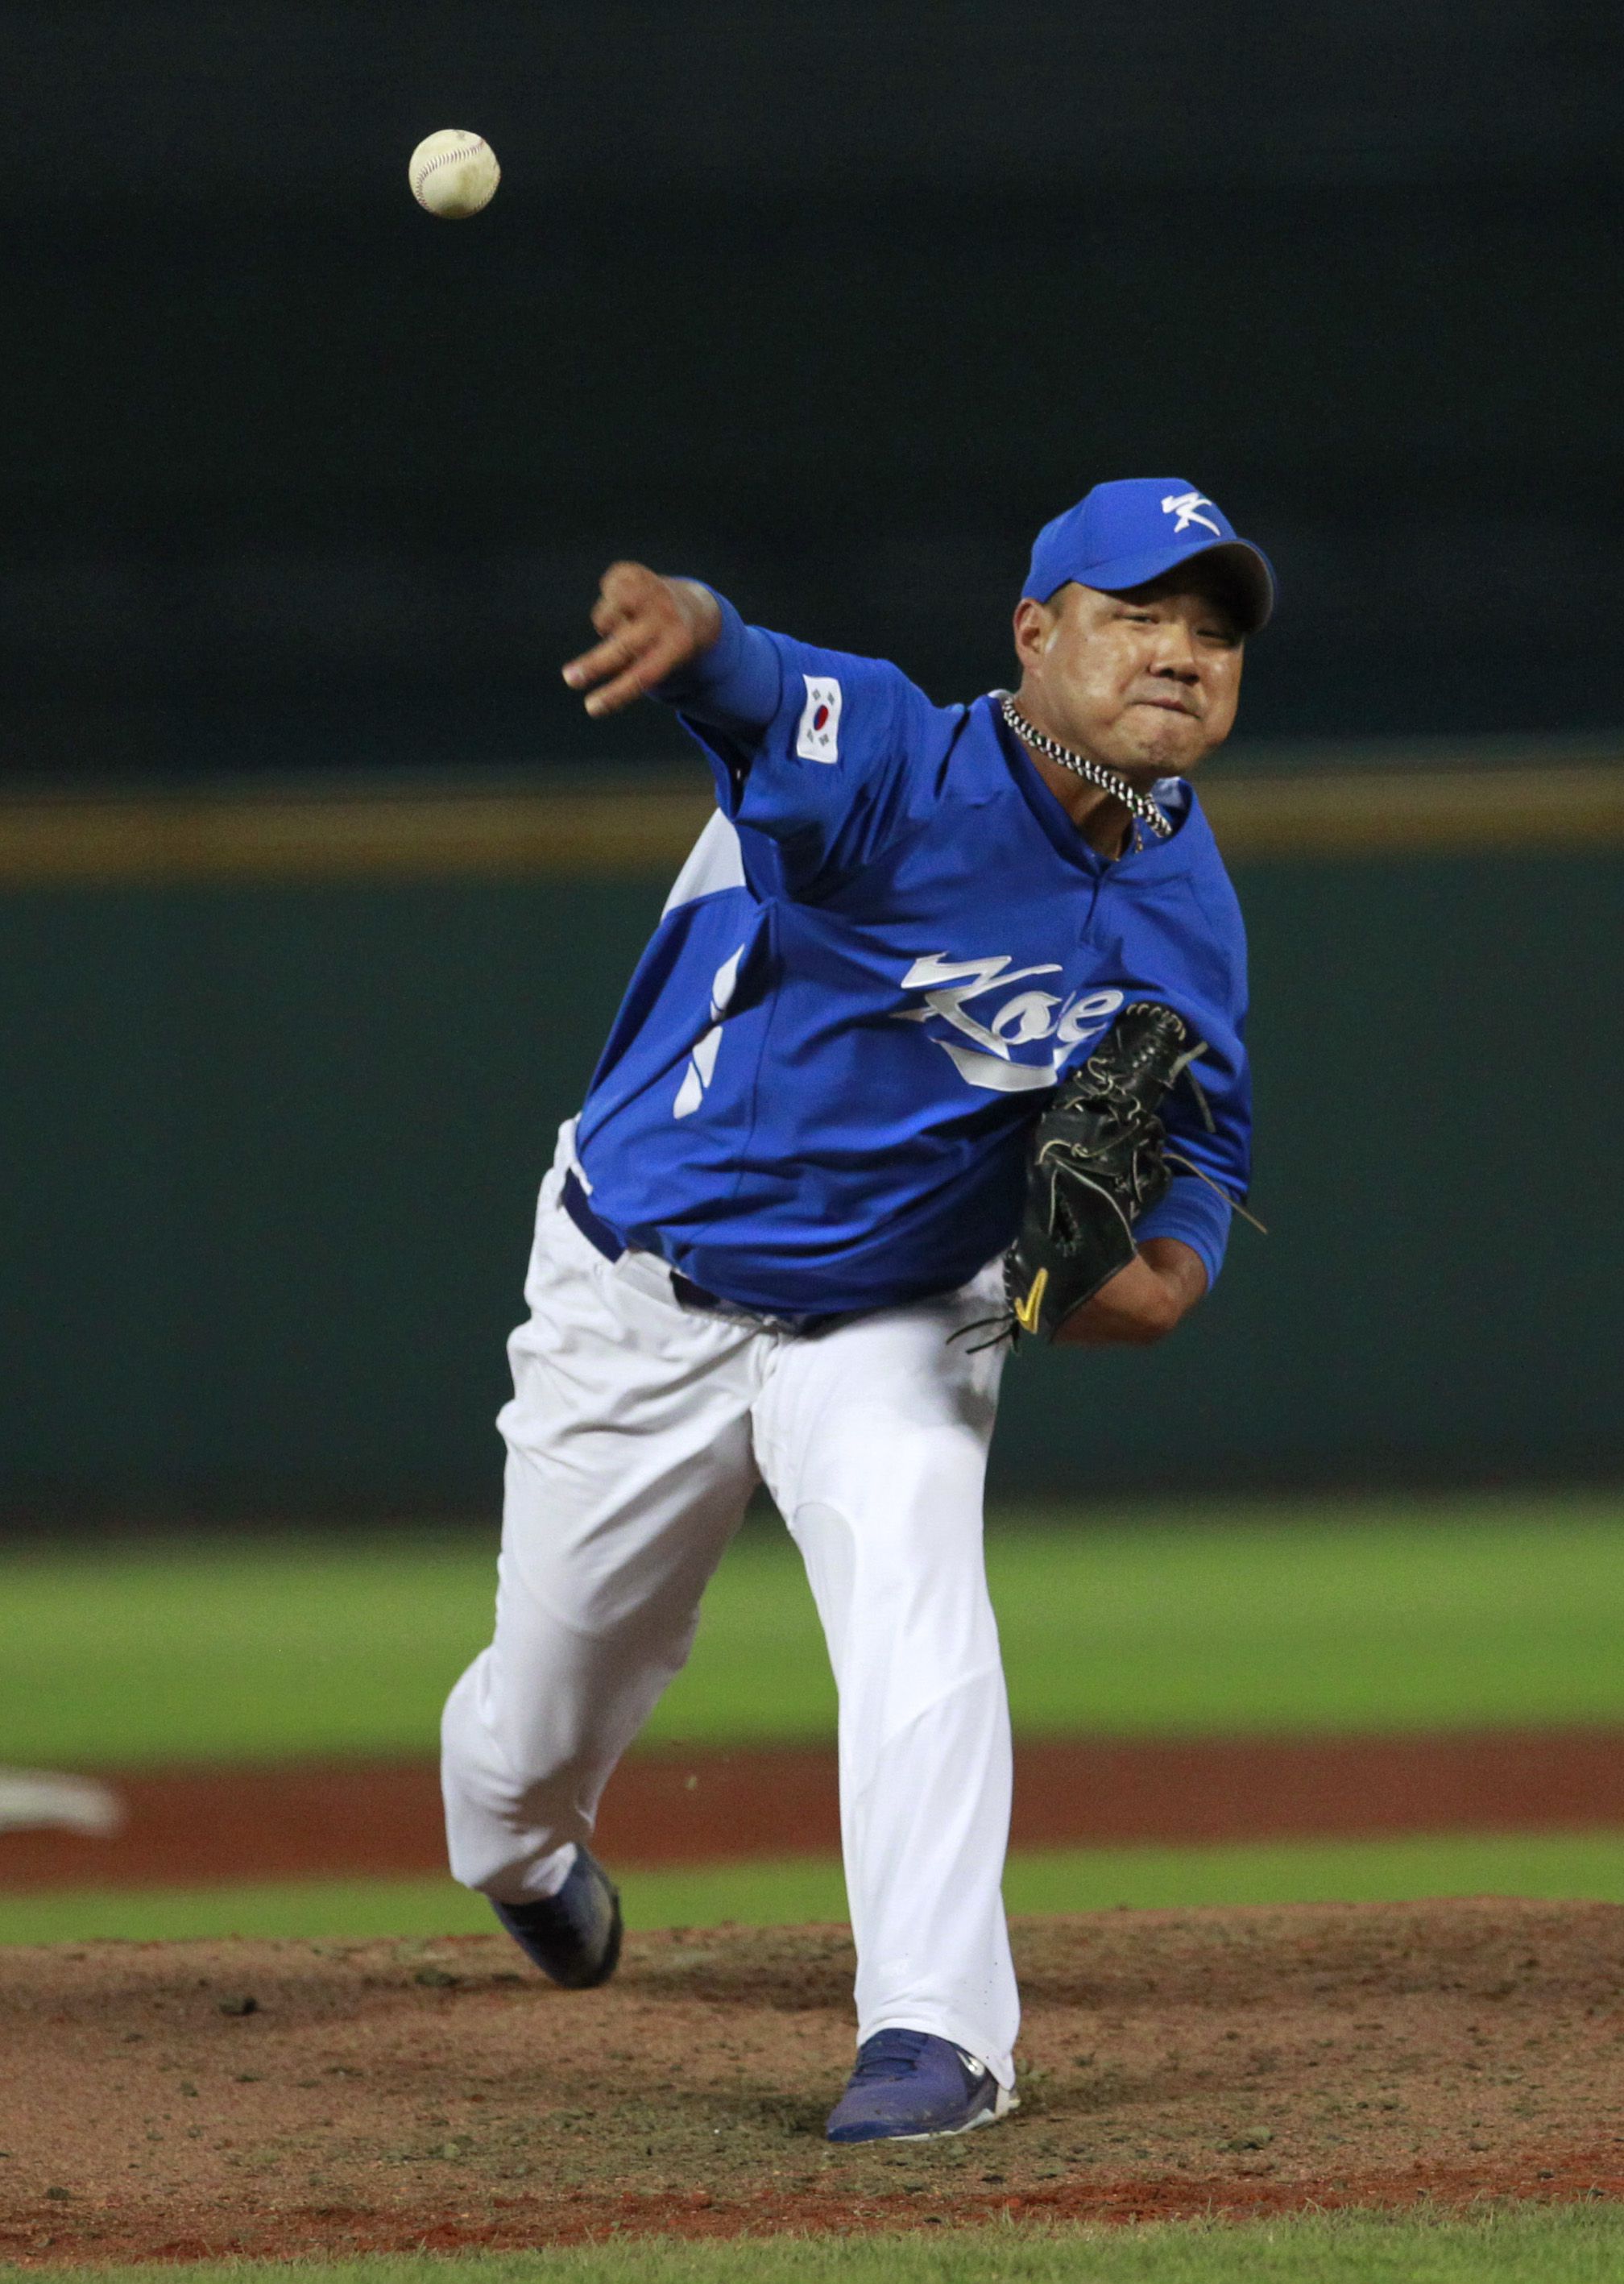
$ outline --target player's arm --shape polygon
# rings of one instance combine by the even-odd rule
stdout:
[[[1055,1336],[1058,1345],[1150,1345],[1167,1336],[1207,1292],[1222,1263],[1231,1222],[1230,1198],[1245,1195],[1249,1169],[1248,1093],[1244,1067],[1237,1077],[1216,1080],[1208,1099],[1212,1129],[1190,1118],[1187,1102],[1175,1097],[1167,1110],[1167,1147],[1175,1177],[1165,1199],[1148,1212],[1137,1230],[1137,1256],[1069,1318]],[[1206,1177],[1181,1170],[1181,1163],[1200,1162]]]
[[[1203,1025],[1214,1045],[1171,1005],[1153,1000],[1131,1003],[1081,1068],[1065,1081],[1034,1127],[1022,1221],[1004,1263],[1009,1327],[1069,1346],[1151,1345],[1172,1333],[1214,1282],[1222,1265],[1231,1216],[1248,1183],[1249,1091],[1241,1033],[1244,988],[1237,976],[1233,1011],[1209,1005]]]
[[[1191,1246],[1173,1238],[1152,1238],[1141,1244],[1137,1255],[1066,1320],[1055,1336],[1057,1345],[1151,1345],[1168,1335],[1205,1295],[1209,1282],[1206,1263]]]
[[[765,728],[778,709],[782,677],[777,653],[765,636],[744,624],[736,613],[708,588],[692,580],[666,577],[638,563],[616,562],[605,572],[590,619],[600,640],[562,669],[566,684],[584,693],[584,710],[593,717],[607,716],[648,694],[675,700],[696,717],[739,732]]]
[[[664,578],[644,566],[621,562],[606,571],[592,617],[600,640],[562,670],[595,717],[612,713],[645,694],[672,708],[708,758],[722,813],[753,837],[751,856],[764,893],[815,898],[832,891],[872,859],[910,819],[914,801],[932,798],[932,760],[950,739],[962,709],[938,709],[890,662],[816,647],[746,623],[727,600],[696,581]]]
[[[1160,1106],[1165,1128],[1164,1159],[1172,1179],[1163,1197],[1145,1212],[1134,1231],[1137,1255],[1066,1320],[1055,1338],[1069,1345],[1151,1345],[1172,1333],[1216,1281],[1222,1267],[1235,1206],[1244,1207],[1251,1179],[1251,1083],[1245,1038],[1247,993],[1245,933],[1232,890],[1222,876],[1202,901],[1211,950],[1221,956],[1227,983],[1218,1003],[1207,1005],[1199,1026],[1208,1044],[1192,1072],[1199,1085],[1176,1084]]]
[[[1137,1231],[1137,1255],[1067,1318],[1055,1336],[1058,1345],[1152,1345],[1173,1332],[1211,1287],[1222,1263],[1231,1222],[1230,1198],[1245,1198],[1249,1175],[1249,1089],[1244,1061],[1236,1068],[1215,1076],[1209,1062],[1208,1112],[1213,1126],[1191,1117],[1188,1101],[1175,1097],[1167,1108],[1167,1146],[1175,1177],[1164,1200],[1147,1213]],[[1198,1162],[1206,1177],[1182,1169]]]
[[[1231,1200],[1245,1200],[1250,1177],[1250,1083],[1238,1028],[1222,1060],[1210,1056],[1198,1066],[1206,1079],[1198,1115],[1194,1093],[1177,1088],[1164,1106],[1168,1168],[1174,1177],[1164,1198],[1145,1214],[1136,1231],[1137,1255],[1066,1320],[1054,1337],[1059,1345],[1151,1345],[1171,1334],[1214,1283],[1223,1261],[1232,1217]]]

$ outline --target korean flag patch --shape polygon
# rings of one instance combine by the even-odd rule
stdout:
[[[834,678],[804,675],[807,700],[800,721],[795,750],[798,757],[831,764],[839,761],[838,733],[842,704],[841,684]]]

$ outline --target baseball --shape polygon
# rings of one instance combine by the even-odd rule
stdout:
[[[463,219],[480,212],[489,203],[499,184],[501,169],[494,153],[482,137],[469,130],[447,129],[427,136],[413,152],[408,170],[411,192],[420,206],[442,219]]]

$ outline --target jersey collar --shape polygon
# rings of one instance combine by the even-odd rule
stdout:
[[[1167,840],[1150,839],[1117,859],[1105,856],[1089,843],[1037,770],[1022,741],[1004,724],[998,708],[1003,692],[994,692],[979,700],[1017,786],[1042,831],[1061,856],[1092,877],[1145,881],[1188,872],[1192,857],[1186,830],[1199,812],[1193,787],[1182,777],[1157,780],[1154,795],[1175,825]]]

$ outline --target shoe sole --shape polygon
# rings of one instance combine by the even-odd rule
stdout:
[[[826,2137],[833,2147],[865,2146],[877,2142],[918,2142],[935,2139],[956,2137],[979,2127],[999,2122],[1020,2107],[1019,2097],[1011,2091],[999,2086],[997,2100],[993,2108],[980,2110],[963,2123],[913,2132],[887,2132],[839,2140]]]

